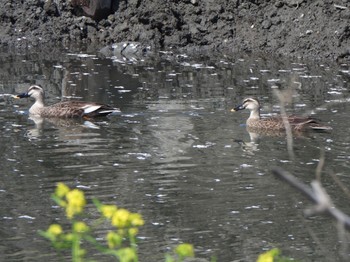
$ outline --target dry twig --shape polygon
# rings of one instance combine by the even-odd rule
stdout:
[[[322,213],[324,212],[336,219],[338,223],[343,224],[346,229],[350,231],[350,217],[334,206],[329,196],[319,181],[315,180],[311,182],[311,188],[297,179],[297,178],[288,172],[280,168],[275,168],[271,171],[275,176],[286,182],[292,186],[297,189],[313,202],[317,205],[305,213],[309,215],[317,213]]]
[[[293,149],[293,136],[292,131],[285,108],[285,101],[282,94],[278,90],[274,89],[275,92],[274,92],[280,102],[280,111],[283,123],[285,128],[287,141],[287,146],[289,157],[294,160],[295,157]]]

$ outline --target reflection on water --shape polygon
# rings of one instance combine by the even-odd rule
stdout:
[[[58,260],[46,242],[37,235],[37,231],[56,221],[64,221],[61,210],[54,208],[49,196],[58,181],[83,188],[89,198],[96,197],[107,203],[113,203],[141,213],[147,222],[141,232],[140,250],[142,261],[162,261],[164,252],[182,241],[195,244],[197,256],[209,259],[213,254],[221,261],[253,261],[261,251],[278,246],[287,255],[307,261],[325,261],[340,258],[337,231],[329,218],[319,216],[308,219],[302,218],[302,210],[310,205],[303,197],[270,175],[270,168],[277,165],[286,169],[308,184],[313,178],[321,151],[325,152],[327,161],[322,179],[334,202],[346,212],[350,213],[347,198],[328,174],[333,171],[345,186],[349,186],[349,162],[348,109],[349,72],[345,65],[310,64],[257,57],[212,57],[195,59],[163,53],[160,58],[150,57],[136,62],[119,62],[93,54],[85,55],[54,50],[50,52],[41,51],[21,54],[8,52],[1,52],[0,86],[2,94],[18,93],[27,89],[29,84],[41,84],[46,90],[48,104],[70,97],[119,106],[123,112],[119,115],[93,121],[42,119],[29,118],[26,112],[32,102],[27,100],[14,101],[0,97],[1,147],[2,156],[0,185],[1,203],[0,207],[1,231],[0,249],[5,261],[28,260]],[[244,124],[248,112],[235,114],[228,111],[246,96],[257,96],[263,104],[262,113],[279,113],[279,103],[273,95],[273,89],[286,90],[300,81],[302,87],[296,88],[288,105],[288,112],[297,114],[312,113],[333,127],[332,133],[314,133],[294,138],[294,161],[289,158],[285,136],[248,133]],[[102,237],[108,229],[102,229],[97,234]],[[87,211],[94,212],[91,205]],[[99,261],[106,259],[96,256]]]
[[[29,139],[39,139],[41,135],[43,135],[46,133],[44,131],[49,125],[56,129],[57,133],[58,133],[62,140],[64,140],[70,137],[69,133],[80,134],[84,131],[82,130],[88,128],[95,129],[99,129],[99,126],[105,122],[93,122],[86,120],[81,119],[63,118],[43,118],[39,116],[32,115],[27,118],[34,122],[33,128],[28,128],[26,135]],[[75,139],[75,135],[73,135],[73,139]],[[67,131],[70,130],[70,132]]]

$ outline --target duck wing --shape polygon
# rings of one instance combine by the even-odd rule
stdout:
[[[331,130],[332,128],[328,126],[326,126],[320,123],[317,119],[309,117],[306,117],[291,115],[287,117],[287,119],[292,129],[301,131],[309,129],[322,131],[323,130]],[[280,116],[274,116],[276,117],[271,117],[262,119],[262,121],[260,121],[260,125],[264,127],[264,128],[278,130],[284,130],[285,128],[282,117]]]
[[[113,113],[117,113],[121,111],[117,108],[112,107],[108,105],[96,103],[83,103],[83,105],[79,108],[83,109],[83,116],[92,117],[106,116]]]
[[[50,106],[44,108],[46,109],[42,113],[42,117],[60,117],[65,118],[84,117],[94,118],[93,117],[105,116],[112,113],[120,112],[120,110],[111,106],[97,103],[93,102],[75,101],[67,101],[63,102],[60,102]]]

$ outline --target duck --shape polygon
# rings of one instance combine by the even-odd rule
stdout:
[[[246,122],[247,128],[257,130],[285,131],[285,125],[282,116],[278,116],[266,118],[261,118],[260,113],[260,104],[258,100],[254,98],[250,97],[245,99],[241,102],[243,103],[230,110],[234,112],[246,109],[250,110],[250,115]],[[289,123],[292,131],[305,131],[309,130],[320,131],[325,131],[333,129],[329,126],[327,126],[322,124],[317,120],[311,117],[305,117],[299,116],[291,115],[286,117]]]
[[[30,116],[34,116],[46,118],[82,118],[89,119],[99,117],[107,116],[107,115],[120,112],[118,108],[111,107],[111,106],[94,102],[76,101],[77,100],[65,101],[59,102],[49,106],[45,106],[45,93],[42,87],[38,85],[33,85],[29,87],[27,92],[16,95],[15,98],[19,99],[24,98],[28,98],[30,97],[35,99],[34,104],[30,107],[29,112]]]

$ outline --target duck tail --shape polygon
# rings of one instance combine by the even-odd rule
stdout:
[[[314,125],[310,125],[310,128],[315,131],[331,131],[333,128],[329,126],[326,126],[318,124],[312,124]]]
[[[111,114],[116,114],[121,112],[120,109],[116,108],[111,109],[98,111],[99,116],[100,115],[105,115],[103,116]]]

